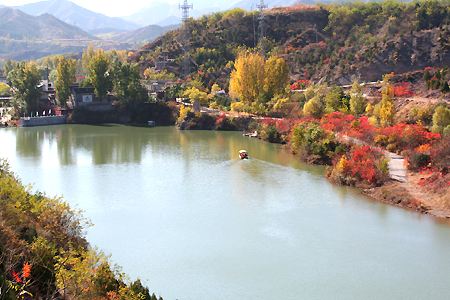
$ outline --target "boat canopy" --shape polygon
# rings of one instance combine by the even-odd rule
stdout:
[[[240,150],[239,152],[240,154],[245,153],[247,153],[247,151],[245,150]]]

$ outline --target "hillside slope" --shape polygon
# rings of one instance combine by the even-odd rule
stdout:
[[[350,83],[355,76],[362,81],[372,81],[381,80],[382,75],[387,73],[406,74],[423,71],[425,67],[442,68],[450,64],[450,35],[449,31],[450,15],[450,6],[433,0],[424,0],[415,4],[394,1],[333,3],[326,5],[297,5],[288,7],[279,7],[266,10],[266,21],[267,53],[282,56],[289,63],[291,80],[295,81],[301,79],[317,83],[325,82],[342,85]],[[205,73],[222,73],[226,65],[231,66],[240,47],[253,48],[258,40],[257,31],[258,25],[258,13],[235,9],[230,11],[212,14],[189,22],[191,33],[191,57],[198,63],[198,68],[192,63],[190,71]],[[154,56],[151,52],[155,50],[166,52],[172,61],[168,68],[179,75],[183,40],[181,30],[168,33],[142,48],[129,59],[140,64],[143,70],[154,65]],[[422,77],[413,75],[418,79]]]

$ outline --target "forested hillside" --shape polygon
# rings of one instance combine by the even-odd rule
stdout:
[[[327,82],[339,84],[349,84],[355,75],[364,81],[381,80],[381,75],[392,72],[404,73],[422,70],[426,67],[444,67],[450,60],[449,6],[442,1],[430,0],[408,3],[391,0],[378,2],[365,2],[361,1],[313,5],[297,5],[290,7],[269,9],[265,11],[267,28],[267,53],[283,56],[289,64],[291,80],[295,81],[301,79],[313,82]],[[258,26],[257,13],[238,9],[211,14],[195,20],[191,19],[188,24],[192,33],[190,38],[191,56],[199,66],[191,65],[191,71],[195,73],[210,73],[217,77],[224,73],[228,74],[226,67],[231,67],[240,47],[251,48],[255,47],[258,40],[257,31]],[[178,30],[166,34],[143,48],[132,56],[131,60],[138,62],[143,70],[154,65],[155,61],[164,51],[172,61],[169,71],[179,74],[182,60],[182,31]]]

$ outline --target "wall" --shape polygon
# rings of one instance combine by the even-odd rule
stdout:
[[[30,117],[20,118],[20,121],[19,126],[22,127],[43,126],[65,124],[67,116],[63,115],[65,116],[58,116],[38,117]]]

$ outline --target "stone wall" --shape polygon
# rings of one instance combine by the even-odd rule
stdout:
[[[37,117],[28,117],[20,118],[20,121],[19,126],[22,127],[43,126],[54,125],[65,124],[67,116],[63,115],[64,116],[57,116]]]

